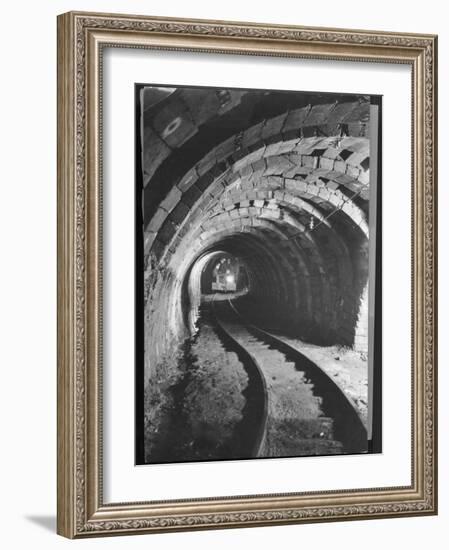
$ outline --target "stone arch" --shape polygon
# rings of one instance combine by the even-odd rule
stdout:
[[[315,340],[321,335],[325,342],[363,347],[363,339],[357,327],[363,325],[363,307],[367,275],[360,270],[354,250],[363,252],[369,236],[367,202],[369,190],[369,144],[363,117],[369,103],[358,101],[303,106],[259,122],[210,146],[210,150],[193,166],[189,166],[172,181],[166,181],[168,190],[146,226],[144,234],[145,253],[148,258],[146,280],[157,282],[152,290],[170,301],[170,329],[184,333],[186,327],[179,329],[185,277],[203,263],[201,259],[220,250],[234,254],[245,260],[254,285],[253,302],[262,301],[280,318],[280,311],[300,336]]]

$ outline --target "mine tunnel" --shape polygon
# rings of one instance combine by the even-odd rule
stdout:
[[[181,345],[198,330],[200,304],[213,294],[234,293],[239,296],[240,309],[251,322],[263,328],[321,346],[339,345],[364,354],[368,352],[368,316],[369,149],[370,97],[348,95],[202,88],[171,88],[143,87],[141,91],[142,119],[142,220],[144,269],[145,377],[158,364],[167,363]]]
[[[295,333],[300,337],[321,344],[341,344],[365,350],[368,336],[359,327],[364,327],[367,313],[367,283],[369,168],[368,112],[369,102],[346,95],[294,95],[283,92],[248,93],[244,91],[180,88],[165,94],[153,88],[143,88],[143,138],[147,154],[143,159],[144,242],[146,263],[145,283],[148,327],[146,337],[155,360],[173,347],[173,339],[180,341],[192,330],[186,322],[191,300],[188,283],[196,262],[215,251],[226,253],[238,259],[245,268],[250,290],[246,302],[248,314]]]

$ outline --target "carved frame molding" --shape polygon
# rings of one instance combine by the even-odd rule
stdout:
[[[436,179],[437,37],[429,35],[296,27],[234,22],[209,21],[71,12],[58,17],[58,533],[71,538],[99,535],[264,525],[433,514],[437,513],[436,380],[436,246]],[[105,46],[227,53],[409,64],[412,68],[412,163],[413,194],[412,205],[412,379],[412,485],[405,487],[383,488],[274,495],[260,495],[139,503],[102,504],[102,414],[101,410],[102,338],[102,259],[101,126],[102,50]]]

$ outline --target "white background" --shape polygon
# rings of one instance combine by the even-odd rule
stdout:
[[[449,404],[444,392],[448,385],[448,347],[447,286],[440,284],[441,335],[440,356],[440,515],[436,517],[280,527],[78,541],[71,543],[54,535],[56,479],[56,198],[56,14],[72,9],[241,20],[309,25],[440,33],[440,124],[443,129],[449,113],[445,99],[449,93],[447,18],[443,3],[436,0],[403,4],[382,0],[370,5],[350,0],[345,2],[296,3],[286,0],[277,0],[274,4],[253,3],[230,0],[221,3],[167,0],[160,4],[135,1],[94,0],[61,2],[12,2],[2,6],[2,77],[0,117],[2,162],[0,213],[2,255],[0,295],[2,389],[0,401],[2,423],[1,488],[2,545],[6,548],[61,548],[69,545],[143,548],[152,545],[158,549],[191,548],[271,548],[275,546],[356,549],[391,548],[398,542],[411,550],[426,547],[437,549],[446,548],[449,516],[449,445],[447,441]],[[449,196],[445,180],[445,153],[449,148],[447,133],[442,131],[440,140],[441,162],[440,203],[441,207],[440,240],[440,279],[445,282],[449,275],[449,259],[444,237],[449,231],[449,217],[444,215]]]
[[[111,48],[105,53],[103,70],[104,82],[104,214],[105,218],[104,275],[105,301],[104,324],[104,494],[105,502],[118,502],[293,492],[409,485],[411,481],[410,455],[411,327],[409,316],[403,314],[411,310],[411,208],[411,158],[410,151],[411,129],[411,69],[404,65],[355,63],[213,55]],[[387,198],[382,205],[382,230],[387,237],[383,243],[383,375],[382,411],[384,420],[382,454],[342,457],[321,457],[160,465],[134,467],[134,380],[128,368],[134,364],[134,305],[132,300],[134,283],[134,180],[134,141],[124,136],[134,136],[133,106],[135,82],[253,87],[348,92],[383,95],[383,184]]]

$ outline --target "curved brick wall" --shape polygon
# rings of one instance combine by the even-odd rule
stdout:
[[[181,175],[177,164],[173,176],[165,178],[160,202],[151,206],[152,215],[147,218],[144,230],[144,243],[147,260],[145,275],[146,309],[146,344],[150,363],[170,352],[174,338],[180,340],[190,333],[186,315],[189,305],[188,281],[196,262],[206,254],[219,250],[240,258],[247,268],[251,290],[248,303],[259,316],[266,316],[303,338],[322,344],[344,344],[366,352],[367,280],[366,260],[368,238],[369,150],[367,119],[369,104],[362,101],[335,101],[331,103],[303,106],[257,122],[217,143],[211,140],[207,151],[190,167],[187,163]],[[154,163],[145,169],[146,179],[154,178],[175,152],[188,146],[191,139],[199,139],[208,118],[198,110],[199,123],[188,125],[178,133],[178,141],[162,140],[166,147],[154,148],[161,164]],[[144,149],[148,150],[156,141],[156,127],[163,133],[163,123],[159,121],[144,136]],[[233,97],[226,113],[239,108],[243,95]],[[183,101],[179,101],[176,112],[183,121]]]

